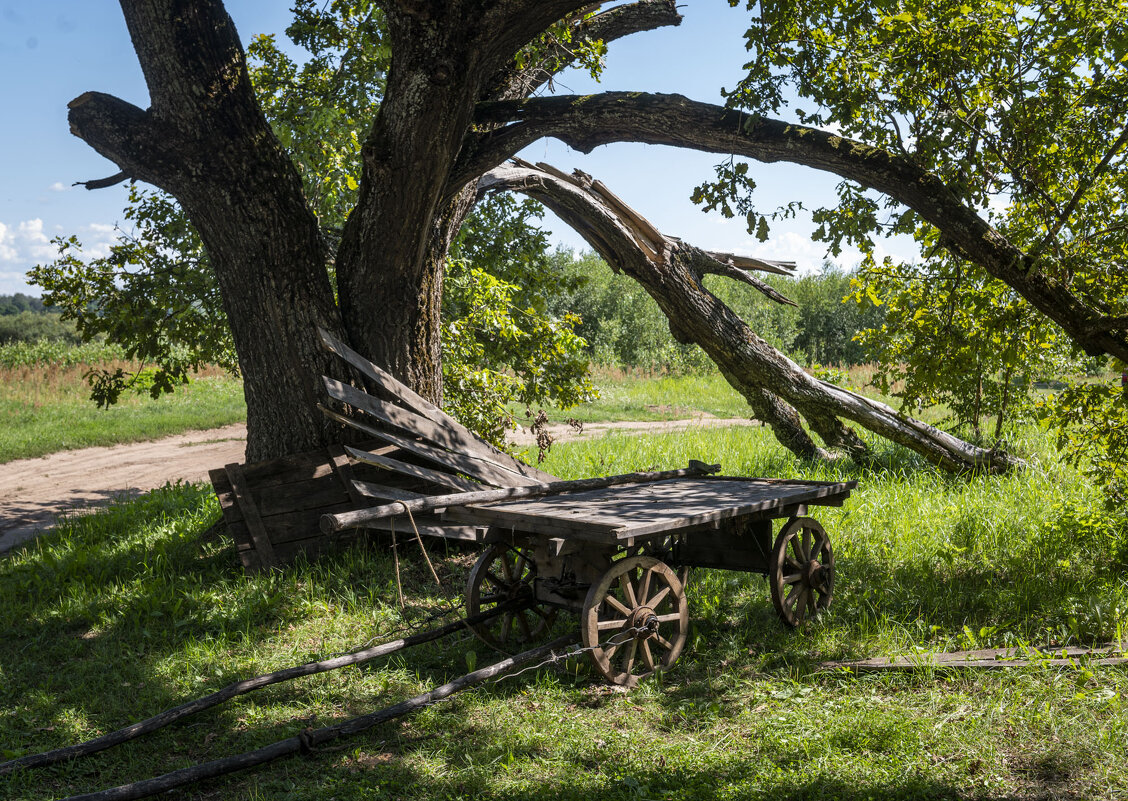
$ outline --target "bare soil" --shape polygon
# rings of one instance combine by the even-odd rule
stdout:
[[[246,429],[242,423],[218,429],[195,431],[148,442],[58,452],[47,456],[0,464],[0,554],[52,527],[60,516],[79,514],[122,498],[134,497],[170,482],[207,482],[209,470],[244,460]],[[595,437],[611,431],[638,433],[701,427],[755,425],[755,421],[744,419],[725,419],[702,415],[690,419],[662,421],[593,423],[584,425],[580,433],[566,425],[554,425],[548,429],[556,442]],[[535,444],[535,439],[525,428],[511,434],[511,440],[520,447]]]

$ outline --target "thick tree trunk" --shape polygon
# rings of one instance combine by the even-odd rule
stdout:
[[[88,92],[70,103],[71,131],[119,166],[129,177],[153,183],[178,199],[202,237],[220,285],[243,376],[248,409],[248,460],[256,460],[312,448],[329,440],[332,432],[316,409],[320,374],[332,369],[332,362],[319,347],[316,327],[343,332],[325,270],[326,254],[314,218],[303,200],[299,176],[263,118],[253,93],[235,26],[217,0],[122,0],[122,8],[153,99],[147,112],[107,95]]]
[[[588,175],[570,179],[556,172],[525,165],[500,167],[483,176],[478,189],[518,191],[537,198],[578,231],[609,261],[642,285],[676,327],[680,338],[697,342],[758,413],[772,400],[767,421],[775,427],[779,440],[802,456],[812,456],[810,438],[797,435],[802,431],[791,411],[800,413],[831,448],[843,448],[858,458],[867,458],[864,443],[838,419],[845,418],[917,452],[935,464],[952,471],[977,470],[1003,472],[1022,463],[1001,452],[981,449],[924,423],[900,415],[890,407],[809,376],[800,367],[760,338],[734,312],[702,285],[702,273],[725,272],[714,256],[677,240],[665,237]]]

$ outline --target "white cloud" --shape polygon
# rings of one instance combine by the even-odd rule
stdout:
[[[115,226],[102,223],[92,223],[75,228],[71,226],[64,228],[56,224],[45,225],[42,219],[36,218],[12,223],[0,223],[0,294],[11,294],[17,292],[37,294],[41,291],[36,287],[29,287],[26,280],[26,272],[36,265],[53,261],[58,255],[56,246],[51,242],[51,234],[75,231],[83,245],[83,257],[88,258],[99,258],[109,255],[109,247],[115,240]]]
[[[56,181],[48,187],[50,191],[57,192],[64,192],[69,191],[71,187],[66,185],[61,182]]]
[[[14,235],[9,232],[9,227],[0,222],[0,262],[7,262],[16,260],[18,253],[14,246]]]

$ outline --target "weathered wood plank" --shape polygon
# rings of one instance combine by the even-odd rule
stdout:
[[[387,500],[417,500],[428,496],[419,493],[406,490],[354,479],[353,484],[355,491],[364,499]],[[358,505],[363,505],[363,501]]]
[[[846,498],[853,486],[853,482],[814,484],[802,481],[789,486],[774,482],[760,482],[756,479],[717,479],[704,477],[680,479],[595,490],[523,501],[519,500],[470,506],[458,513],[458,520],[537,531],[548,521],[571,530],[573,536],[585,538],[585,532],[598,524],[621,540],[680,530],[742,516],[781,510],[801,504]]]
[[[520,475],[538,482],[556,480],[556,477],[525,464],[482,440],[444,411],[420,396],[389,373],[359,354],[323,329],[318,329],[325,348],[343,359],[361,372],[383,390],[435,424],[449,431],[459,441],[459,446],[450,449],[466,453],[477,454],[492,461],[499,466],[516,472]],[[439,441],[439,445],[450,447],[445,442]]]
[[[699,476],[719,469],[719,465],[707,465],[692,459],[687,468],[669,471],[633,473],[598,478],[551,482],[532,486],[473,491],[462,494],[436,496],[409,503],[411,511],[418,511],[456,505],[481,504],[508,499],[551,495],[556,497],[566,492],[570,497],[581,491],[618,485],[635,484],[685,476]],[[326,519],[323,523],[323,530],[327,532],[400,512],[400,506],[385,506],[359,510],[336,519]]]
[[[262,569],[275,566],[275,555],[269,535],[264,527],[257,508],[250,493],[250,487],[239,463],[230,463],[224,468],[246,525],[259,556]]]
[[[440,485],[463,491],[472,491],[479,489],[481,485],[460,477],[381,456],[346,445],[346,452],[355,460]]]
[[[497,466],[490,462],[463,454],[440,449],[421,441],[415,441],[364,424],[319,405],[323,414],[368,435],[394,445],[404,451],[451,471],[460,472],[485,484],[498,487],[535,485],[537,482]]]
[[[1025,649],[1009,648],[939,653],[925,653],[891,657],[874,657],[869,659],[852,661],[832,661],[820,663],[821,669],[848,670],[854,672],[953,669],[997,670],[1031,666],[1049,666],[1079,668],[1097,665],[1111,666],[1128,665],[1125,647],[1112,645],[1100,648],[1071,647],[1067,648]]]
[[[489,462],[499,469],[503,469],[480,440],[463,437],[454,429],[439,425],[428,419],[391,403],[383,401],[342,382],[323,376],[323,382],[329,397],[353,407],[383,424],[399,430],[413,436],[421,437],[432,445],[452,452],[456,451]],[[537,483],[535,479],[527,477],[527,470],[522,473],[509,471],[514,477],[507,485],[532,482]]]
[[[430,515],[422,519],[416,518],[416,526],[422,536],[473,542],[483,542],[488,528],[472,525],[456,525],[448,523],[438,517]],[[414,530],[408,520],[404,518],[394,518],[394,530],[398,536],[414,537]],[[364,525],[360,528],[385,532],[393,531],[393,519],[381,519]]]
[[[342,446],[338,444],[333,444],[326,449],[335,473],[353,506],[359,507],[365,504],[364,498],[355,487],[355,478],[350,461]]]

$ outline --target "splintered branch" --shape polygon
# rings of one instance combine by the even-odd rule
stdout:
[[[478,183],[479,192],[517,191],[538,199],[581,234],[612,266],[632,277],[653,297],[668,319],[675,339],[700,345],[730,382],[748,401],[755,414],[771,426],[781,443],[806,459],[826,455],[803,429],[800,415],[827,446],[862,460],[869,458],[867,446],[843,420],[850,420],[885,438],[908,447],[944,469],[955,472],[978,470],[1000,473],[1022,465],[1022,461],[1000,451],[980,448],[920,421],[903,417],[893,408],[815,378],[753,332],[737,314],[701,284],[701,273],[712,272],[747,282],[750,276],[722,254],[709,253],[663,234],[599,182],[583,173],[570,176],[546,165],[513,162],[487,172]],[[778,262],[766,265],[784,269]]]

